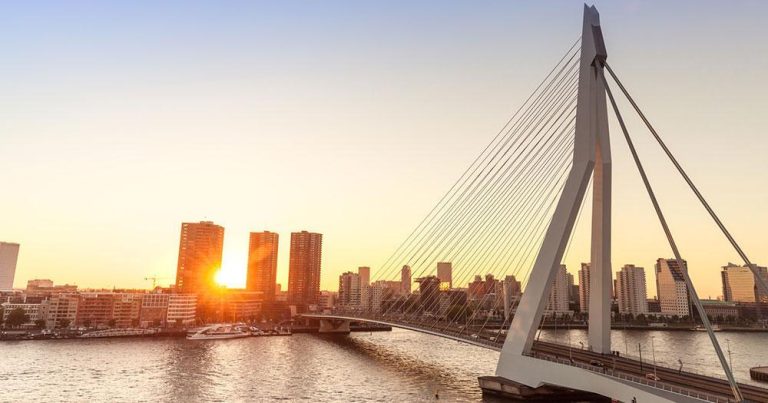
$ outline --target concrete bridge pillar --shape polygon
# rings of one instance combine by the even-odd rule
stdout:
[[[341,333],[346,334],[350,333],[350,320],[332,319],[320,319],[319,333]]]

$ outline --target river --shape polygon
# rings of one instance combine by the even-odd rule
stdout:
[[[435,401],[435,393],[443,401],[483,401],[476,378],[481,375],[493,375],[499,353],[485,349],[410,331],[396,329],[391,332],[355,333],[348,336],[299,334],[288,337],[273,337],[210,341],[188,341],[184,339],[115,339],[0,342],[0,401],[158,401],[181,402],[210,401],[279,401],[336,402]],[[678,359],[682,359],[685,370],[717,375],[719,366],[705,332],[613,331],[614,349],[637,356],[637,344],[641,343],[643,359],[651,365],[654,351],[658,362],[677,369]],[[750,383],[748,367],[768,364],[768,334],[719,332],[718,337],[724,344],[729,340],[735,375],[741,381]],[[542,331],[541,340],[556,340],[580,348],[579,340],[585,343],[586,333],[582,330]]]

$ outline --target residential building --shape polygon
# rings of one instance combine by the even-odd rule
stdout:
[[[588,312],[589,306],[590,284],[590,263],[581,263],[581,268],[578,273],[579,279],[579,304],[581,312]]]
[[[572,313],[569,308],[569,302],[568,298],[569,294],[568,279],[568,274],[566,268],[566,266],[561,264],[556,273],[552,284],[551,285],[547,306],[545,310],[550,313],[563,314],[568,313],[568,314]]]
[[[263,300],[268,303],[274,301],[276,292],[276,281],[278,248],[279,234],[272,232],[264,231],[262,232],[251,232],[249,240],[249,251],[246,281],[246,289],[249,291],[262,292],[264,297]]]
[[[16,268],[20,245],[16,243],[0,242],[0,291],[7,290],[12,290],[13,286]]]
[[[381,312],[384,301],[391,299],[396,296],[401,294],[401,282],[395,281],[385,281],[381,280],[375,282],[370,285],[370,310],[373,312]]]
[[[290,303],[303,309],[310,305],[317,303],[320,290],[320,284],[322,249],[322,234],[303,231],[291,233],[291,240],[289,266],[288,297]]]
[[[644,268],[635,266],[631,264],[623,265],[621,270],[616,273],[616,285],[615,290],[618,303],[619,312],[623,314],[630,314],[634,316],[648,313],[646,278]]]
[[[728,265],[722,267],[721,274],[724,300],[730,302],[768,302],[768,295],[760,289],[753,272],[748,266],[740,266],[729,262]],[[768,283],[768,268],[754,265],[755,269],[764,280]]]
[[[688,290],[685,282],[684,273],[687,273],[687,263],[683,259],[681,268],[676,259],[667,259],[659,258],[655,266],[656,272],[657,294],[660,306],[660,313],[664,315],[676,315],[680,317],[688,316],[690,312]]]
[[[208,294],[216,286],[215,275],[221,269],[224,235],[224,228],[209,221],[203,221],[198,223],[182,223],[181,231],[176,280],[176,286],[179,293]]]
[[[359,308],[361,295],[360,290],[361,286],[359,273],[350,272],[342,273],[339,278],[338,303],[340,307],[351,308]]]

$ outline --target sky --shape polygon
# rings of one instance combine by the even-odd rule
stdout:
[[[269,230],[281,233],[277,282],[287,284],[289,232],[306,230],[324,233],[322,289],[337,289],[338,274],[365,265],[376,270],[479,153],[581,32],[582,2],[443,1],[117,2],[39,2],[3,2],[0,24],[0,241],[21,243],[15,286],[23,287],[28,279],[47,278],[84,287],[150,287],[144,277],[156,275],[164,285],[174,280],[181,222],[211,220],[225,227],[224,269],[233,286],[243,284],[249,231]],[[768,225],[767,113],[768,67],[768,3],[756,1],[723,2],[707,1],[598,1],[610,63],[753,261],[768,265],[765,230]],[[722,295],[719,267],[738,258],[635,119],[630,126],[701,297]],[[629,263],[646,267],[650,295],[655,294],[652,266],[656,258],[671,255],[617,126],[611,122],[614,169],[613,267]],[[566,262],[572,273],[588,256],[588,228],[579,227]]]

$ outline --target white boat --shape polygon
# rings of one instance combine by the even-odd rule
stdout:
[[[252,334],[245,327],[237,325],[223,324],[216,324],[218,325],[213,325],[202,328],[191,334],[186,337],[189,340],[207,340],[230,339],[248,337]]]

